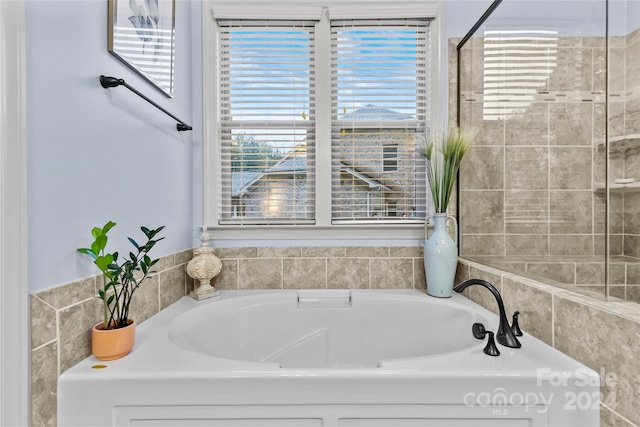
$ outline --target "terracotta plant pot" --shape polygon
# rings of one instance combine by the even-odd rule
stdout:
[[[115,329],[105,329],[104,321],[96,325],[92,328],[92,351],[93,355],[100,360],[105,361],[113,360],[121,358],[128,354],[134,346],[135,338],[135,321],[129,319],[127,327]]]

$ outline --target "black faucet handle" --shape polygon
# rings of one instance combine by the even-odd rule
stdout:
[[[487,331],[482,323],[474,323],[472,327],[472,331],[473,335],[476,339],[483,339],[488,335],[487,343],[483,351],[486,354],[490,356],[499,356],[500,354],[495,342],[494,335],[493,331]]]
[[[523,332],[521,330],[519,326],[518,319],[518,317],[520,313],[519,311],[515,311],[513,315],[513,319],[512,323],[511,328],[512,331],[515,336],[523,336]]]
[[[472,331],[473,335],[476,339],[480,339],[480,340],[485,338],[486,331],[484,325],[481,323],[474,323],[472,326]]]

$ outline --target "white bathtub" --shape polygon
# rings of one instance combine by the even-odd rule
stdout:
[[[597,374],[527,334],[521,338],[522,349],[511,349],[498,345],[502,355],[493,358],[482,353],[485,342],[472,338],[471,325],[480,321],[490,330],[497,330],[497,317],[457,294],[452,299],[435,299],[415,291],[247,291],[223,293],[220,299],[197,302],[187,297],[140,325],[135,348],[125,359],[104,363],[90,357],[61,375],[58,384],[58,426],[91,426],[114,425],[157,426],[497,426],[599,426],[599,383]],[[108,365],[103,369],[94,369],[93,365]]]

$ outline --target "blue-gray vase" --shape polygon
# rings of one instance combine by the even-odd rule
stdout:
[[[427,284],[427,292],[430,296],[445,298],[451,297],[452,293],[457,265],[458,252],[457,247],[457,240],[452,239],[447,229],[447,221],[451,220],[454,226],[455,236],[457,236],[457,224],[455,219],[446,213],[435,213],[433,217],[435,225],[433,234],[425,241],[424,250],[424,256]]]

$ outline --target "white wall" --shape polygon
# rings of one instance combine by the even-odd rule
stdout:
[[[100,74],[123,78],[131,85],[189,124],[192,120],[191,89],[191,0],[177,0],[176,8],[175,97],[170,100],[140,78],[107,51],[107,1],[27,0],[26,5],[27,74],[27,121],[28,261],[29,291],[34,292],[85,277],[98,272],[87,257],[76,253],[76,248],[90,244],[92,227],[112,220],[119,224],[112,232],[111,248],[129,251],[125,236],[140,237],[139,226],[166,226],[166,240],[158,244],[151,255],[160,256],[189,248],[192,244],[192,132],[177,132],[173,120],[123,87],[104,90],[97,79]]]
[[[192,108],[194,113],[192,117],[193,124],[192,125],[197,131],[193,133],[193,148],[192,152],[193,162],[193,181],[192,185],[193,205],[193,216],[192,221],[194,228],[192,236],[192,246],[196,247],[200,245],[200,237],[201,231],[198,227],[202,225],[204,221],[203,216],[203,168],[203,116],[202,112],[203,108],[203,75],[202,40],[203,36],[202,27],[203,14],[207,13],[203,5],[201,0],[193,0],[191,8],[192,56]]]
[[[640,0],[627,0],[625,2],[627,7],[626,14],[627,21],[626,25],[627,33],[634,31],[636,29],[640,28]]]
[[[493,2],[493,0],[443,0],[444,8],[445,36],[447,40],[453,37],[461,38],[466,34]]]

